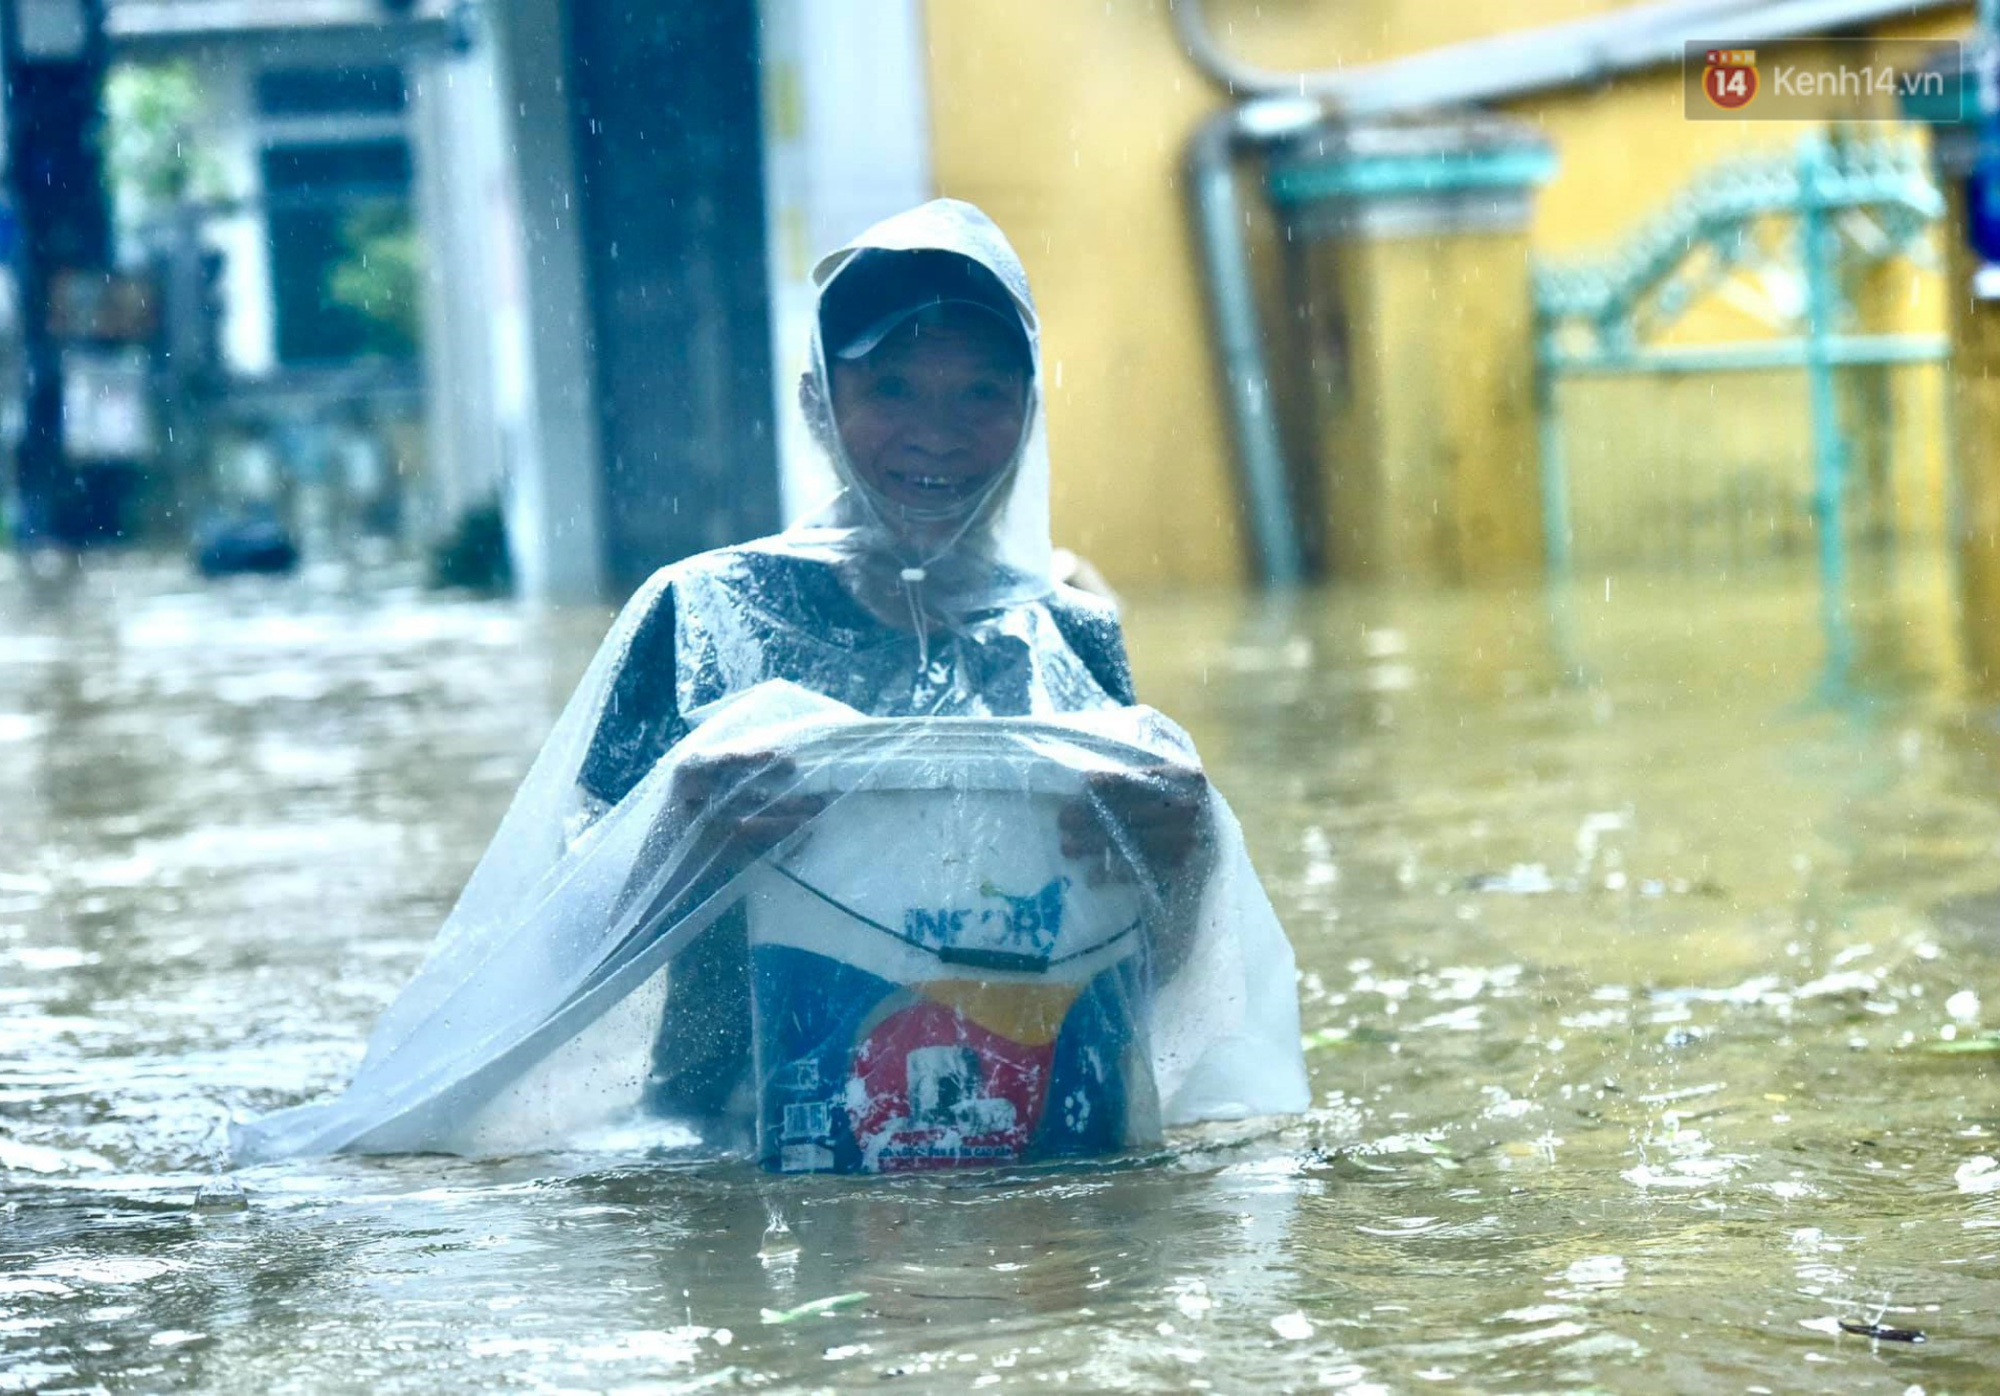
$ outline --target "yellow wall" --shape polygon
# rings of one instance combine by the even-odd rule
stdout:
[[[1120,587],[1239,577],[1245,558],[1230,447],[1212,363],[1179,162],[1190,131],[1224,102],[1179,50],[1163,0],[927,0],[934,155],[939,192],[978,201],[1008,230],[1025,258],[1046,323],[1058,539],[1090,556]],[[1746,147],[1790,146],[1802,132],[1795,124],[1687,122],[1677,72],[1661,71],[1514,103],[1511,113],[1539,124],[1555,143],[1561,169],[1541,194],[1530,237],[1538,254],[1563,254],[1614,245],[1707,165]],[[1522,0],[1484,5],[1445,5],[1416,0],[1209,0],[1207,11],[1220,43],[1240,58],[1272,67],[1309,68],[1370,62],[1460,40],[1618,9],[1607,0]],[[1899,37],[1950,36],[1966,29],[1970,7],[1882,29]],[[1895,329],[1937,322],[1935,303]]]
[[[1339,286],[1321,296],[1342,306],[1355,349],[1342,382],[1322,385],[1319,395],[1327,575],[1338,580],[1463,581],[1523,576],[1539,567],[1542,549],[1531,360],[1520,348],[1532,341],[1524,236],[1487,231],[1321,242],[1314,250],[1315,268]]]

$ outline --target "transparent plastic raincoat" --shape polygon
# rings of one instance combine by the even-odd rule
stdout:
[[[1038,324],[1021,263],[996,226],[972,205],[940,199],[881,223],[820,263],[810,402],[832,403],[826,309],[844,274],[913,253],[963,258],[969,286],[1015,315],[1032,374],[1019,443],[1006,467],[947,518],[920,519],[867,485],[827,420],[832,503],[801,527],[665,567],[627,604],[557,724],[414,981],[385,1012],[347,1092],[239,1127],[238,1161],[343,1151],[492,1153],[642,1142],[747,1149],[782,1171],[879,1171],[1104,1153],[1157,1141],[1164,1125],[1305,1109],[1293,959],[1225,803],[1207,784],[1186,734],[1134,698],[1114,611],[1052,581]],[[1196,837],[1165,863],[1136,831],[1149,810],[1178,809]]]

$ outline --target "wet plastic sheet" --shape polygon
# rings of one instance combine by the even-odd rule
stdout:
[[[1162,1124],[1300,1110],[1305,1102],[1291,952],[1248,863],[1235,821],[1218,795],[1202,789],[1203,848],[1180,878],[1161,881],[1118,828],[1117,781],[1181,780],[1198,769],[1184,734],[1148,708],[1113,709],[1052,719],[871,719],[789,684],[769,683],[728,702],[527,890],[471,887],[428,964],[382,1020],[361,1071],[339,1101],[280,1113],[239,1132],[241,1159],[341,1150],[482,1152],[556,1148],[636,1137],[651,1055],[676,1027],[658,1020],[675,956],[740,901],[749,915],[758,1088],[731,1120],[686,1120],[683,1139],[756,1135],[765,1162],[778,1168],[885,1168],[1101,1152],[1156,1139]],[[748,817],[805,793],[825,800],[819,812],[768,852],[748,859],[731,834]],[[1063,856],[1056,824],[1064,807],[1093,810],[1111,836],[1088,866]],[[720,765],[736,778],[688,820],[676,795],[691,770]],[[515,917],[489,920],[475,902],[489,889],[523,897]]]

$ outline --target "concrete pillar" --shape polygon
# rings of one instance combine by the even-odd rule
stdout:
[[[1959,614],[1968,678],[1974,690],[1986,696],[2000,695],[2000,454],[1994,447],[2000,440],[2000,269],[1987,263],[1972,244],[1970,190],[1985,123],[1973,114],[1990,99],[1979,76],[1993,38],[1976,34],[1969,44],[1938,55],[1926,68],[1946,77],[1937,94],[1904,99],[1904,116],[1930,123],[1936,173],[1948,206],[1942,233],[1948,338],[1947,393],[1955,469],[1950,488],[1948,522],[1958,566]]]
[[[1534,129],[1500,119],[1467,117],[1406,124],[1350,127],[1309,135],[1273,157],[1268,178],[1286,237],[1303,244],[1317,429],[1325,572],[1340,580],[1464,582],[1534,573],[1543,556],[1533,390],[1533,335],[1527,235],[1533,188],[1554,171],[1553,153]]]
[[[1969,672],[1981,693],[2000,693],[2000,454],[1994,447],[2000,440],[2000,289],[1968,240],[1967,178],[1971,173],[1976,146],[1976,128],[1937,127],[1935,145],[1941,183],[1946,190],[1949,208],[1944,236],[1948,309],[1950,400],[1956,471],[1953,534],[1957,554],[1961,617]]]
[[[1951,235],[1948,240],[1947,279],[1950,293],[1951,399],[1956,465],[1955,543],[1959,561],[1960,601],[1969,665],[1984,692],[2000,693],[2000,454],[1994,449],[2000,435],[2000,288],[1978,289],[1979,261],[1963,241],[1965,186],[1955,180],[1950,189]]]
[[[506,509],[517,579],[524,595],[556,601],[600,601],[607,589],[597,392],[566,68],[567,41],[562,0],[512,0],[489,8],[497,69],[497,109],[505,123],[507,203],[520,220],[512,236],[522,270],[521,298],[529,345],[523,387],[531,423],[520,459],[512,461]],[[458,266],[455,275],[478,274]]]
[[[519,276],[493,275],[499,257],[516,249],[498,247],[490,195],[505,176],[496,97],[497,74],[492,43],[475,44],[468,54],[437,57],[413,66],[408,78],[415,203],[428,248],[422,292],[428,472],[416,532],[432,544],[448,535],[468,511],[500,499],[508,461],[518,458],[518,444],[511,451],[497,390],[496,342],[519,297]]]
[[[771,532],[779,523],[778,450],[774,425],[756,0],[709,0],[699,5],[635,5],[629,0],[567,0],[567,96],[576,167],[602,458],[602,542],[608,581],[616,593],[635,588],[657,567],[689,554]]]

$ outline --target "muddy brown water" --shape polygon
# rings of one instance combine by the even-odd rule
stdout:
[[[606,622],[602,612],[547,612],[331,577],[207,587],[144,560],[95,563],[68,595],[38,598],[0,575],[0,1390],[109,1391],[968,1389],[1980,1391],[2000,1368],[2000,1105],[1986,1032],[2000,1027],[2000,707],[1962,674],[1943,567],[1919,557],[1856,579],[1853,672],[1829,685],[1810,578],[1582,580],[1553,606],[1541,591],[1133,598],[1127,622],[1144,696],[1188,725],[1236,810],[1299,955],[1316,1109],[1303,1120],[1202,1130],[1119,1166],[879,1180],[769,1178],[742,1164],[611,1157],[308,1161],[238,1173],[247,1206],[197,1206],[230,1119],[309,1098],[345,1080],[375,1015],[412,970]],[[1841,1321],[1923,1334],[1921,1343],[1843,1331]]]

